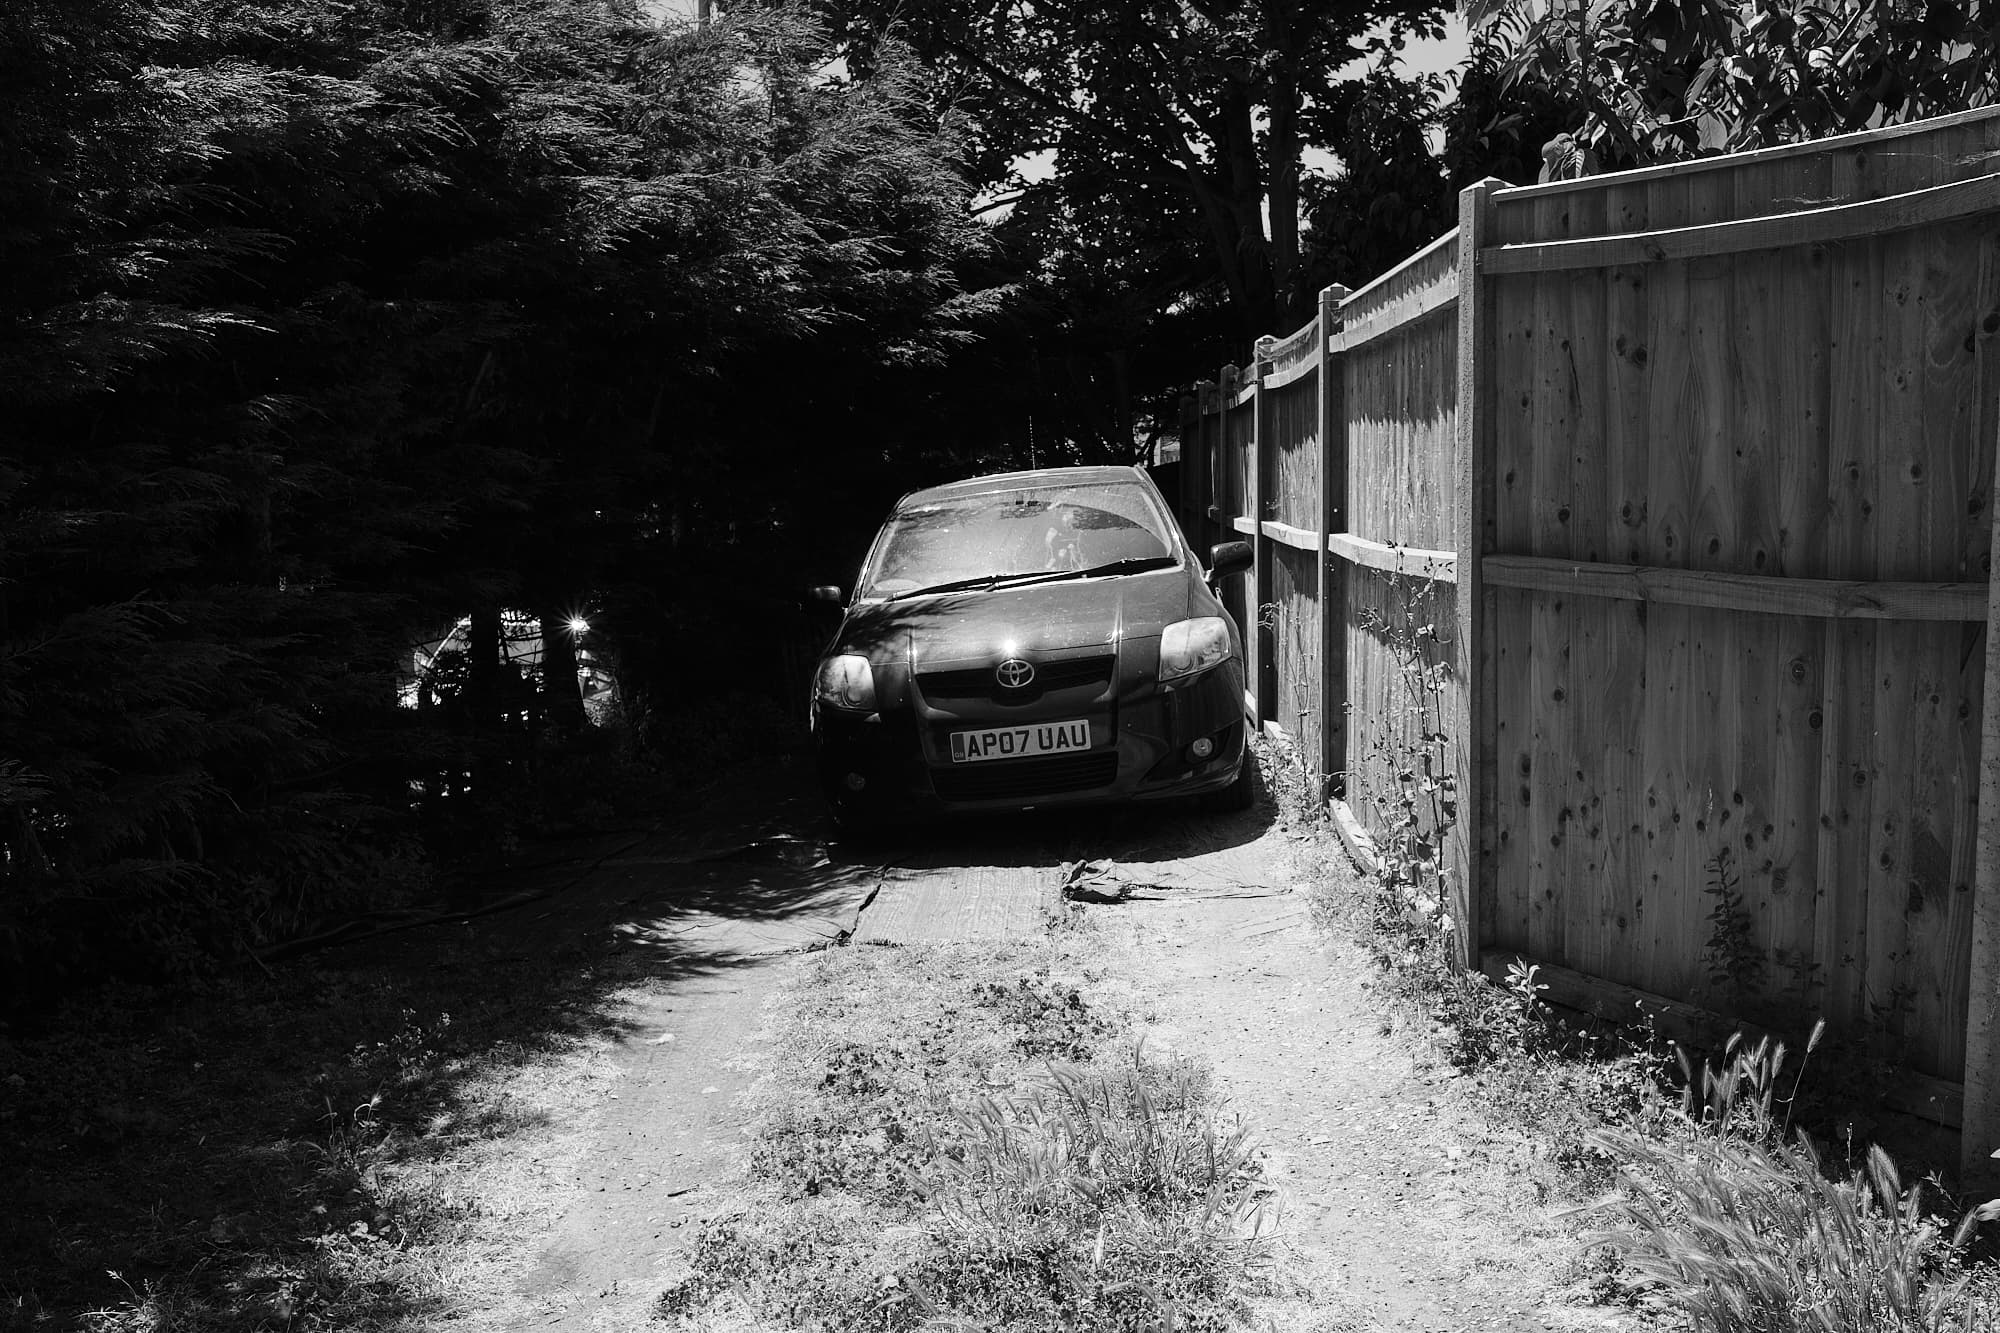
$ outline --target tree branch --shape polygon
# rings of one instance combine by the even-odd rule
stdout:
[[[942,39],[944,45],[958,57],[987,76],[1060,118],[1098,137],[1144,156],[1151,156],[1171,166],[1179,166],[1178,150],[1163,150],[1161,146],[1077,107],[1039,88],[1017,75],[983,58],[962,43],[947,37]]]

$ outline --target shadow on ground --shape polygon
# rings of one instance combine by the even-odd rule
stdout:
[[[556,1111],[492,1098],[494,1081],[591,1043],[628,1039],[619,992],[640,983],[692,981],[844,938],[869,891],[899,867],[1039,866],[1089,858],[1155,860],[1252,842],[1275,818],[1268,798],[1239,816],[1196,815],[1185,804],[952,820],[858,849],[836,844],[799,767],[750,769],[718,785],[700,809],[665,812],[684,832],[629,831],[546,850],[526,865],[454,891],[454,919],[394,927],[237,974],[193,993],[120,986],[92,995],[27,1030],[0,1033],[0,1171],[10,1206],[0,1210],[0,1330],[375,1327],[449,1313],[453,1297],[436,1259],[467,1233],[481,1201],[399,1192],[386,1180],[466,1144],[531,1134]]]
[[[1156,861],[1246,847],[1256,842],[1279,818],[1280,811],[1266,784],[1260,780],[1252,809],[1234,813],[1208,813],[1185,800],[1106,807],[1076,807],[959,817],[898,827],[856,847],[834,846],[833,856],[854,862],[925,869],[956,864],[1023,867],[1105,858],[1127,861]]]
[[[812,815],[786,779],[768,769],[720,789],[702,811],[679,812],[691,834],[633,833],[571,845],[483,887],[514,906],[467,916],[318,949],[190,991],[122,986],[99,991],[19,1031],[0,1031],[0,1174],[8,1206],[0,1210],[0,1329],[375,1327],[442,1310],[448,1295],[424,1253],[464,1233],[479,1200],[397,1195],[384,1176],[477,1141],[533,1132],[551,1112],[490,1095],[495,1080],[587,1044],[626,1037],[618,992],[639,983],[685,981],[747,967],[769,952],[830,942],[826,925],[867,889],[868,868],[830,859],[795,828]]]

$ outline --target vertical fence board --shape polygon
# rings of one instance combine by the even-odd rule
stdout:
[[[1874,732],[1874,678],[1876,634],[1872,626],[1829,621],[1826,634],[1829,685],[1825,707],[1824,796],[1819,854],[1828,918],[1821,931],[1820,962],[1832,975],[1828,998],[1833,1020],[1850,1029],[1858,1028],[1871,1017],[1867,987],[1868,956],[1866,862],[1873,811],[1873,771],[1864,750]]]
[[[1985,1188],[2000,1187],[2000,1173],[1989,1153],[2000,1153],[2000,637],[1992,632],[2000,618],[2000,578],[1989,580],[1985,645],[1975,872],[1969,944],[1969,992],[1965,1023],[1964,1098],[1960,1164],[1963,1176]],[[1988,502],[1990,524],[2000,527],[2000,506]],[[1989,431],[1988,451],[2000,450],[2000,430]]]

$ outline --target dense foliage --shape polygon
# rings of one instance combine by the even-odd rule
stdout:
[[[0,9],[0,780],[0,970],[17,992],[112,961],[176,967],[288,933],[316,915],[410,888],[424,860],[408,812],[411,785],[478,766],[509,708],[490,648],[504,605],[562,617],[593,593],[627,621],[634,658],[666,663],[669,616],[700,626],[700,607],[676,592],[783,558],[773,528],[810,540],[841,530],[840,495],[934,452],[917,377],[991,312],[959,275],[984,240],[958,173],[962,130],[892,44],[864,80],[824,79],[825,39],[787,10],[702,27],[653,25],[629,0],[236,0],[18,0]],[[395,707],[398,665],[464,615],[475,647],[453,706],[417,713]],[[574,693],[552,688],[545,716],[574,722]]]
[[[1431,240],[1451,223],[1438,217],[1445,176],[1425,142],[1442,85],[1405,76],[1395,62],[1406,38],[1437,33],[1448,7],[1437,0],[1377,0],[1348,4],[1224,0],[1194,4],[1071,0],[1029,7],[978,0],[911,6],[880,0],[811,0],[839,35],[851,69],[868,70],[881,42],[904,40],[922,56],[939,95],[964,108],[976,127],[967,165],[994,226],[1000,266],[1022,295],[1011,321],[986,347],[992,397],[1013,417],[1032,420],[1043,459],[1130,459],[1178,428],[1180,396],[1226,361],[1244,361],[1255,337],[1291,328],[1312,313],[1323,285],[1366,282],[1379,258]]]
[[[2000,88],[1996,62],[1996,11],[1986,0],[1763,0],[1741,5],[1714,0],[1619,0],[1589,6],[1538,0],[1475,0],[1464,7],[1471,23],[1505,49],[1504,78],[1508,85],[1557,95],[1568,106],[1567,138],[1550,152],[1554,174],[1665,162],[1709,151],[1739,151],[1796,142],[1989,105]]]

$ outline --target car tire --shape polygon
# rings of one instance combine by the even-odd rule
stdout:
[[[1214,813],[1238,813],[1249,810],[1255,805],[1259,776],[1256,757],[1247,746],[1242,755],[1237,775],[1229,785],[1198,798],[1201,810]]]

